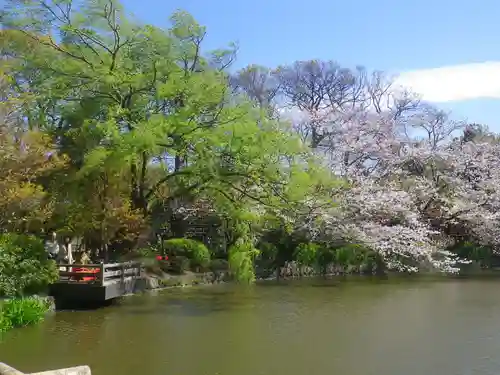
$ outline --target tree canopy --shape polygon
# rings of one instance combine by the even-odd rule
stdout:
[[[415,271],[425,266],[453,272],[463,260],[448,250],[451,245],[468,240],[496,248],[500,240],[498,229],[498,141],[484,127],[453,121],[448,114],[420,100],[415,93],[396,87],[384,73],[344,67],[333,61],[301,61],[274,69],[253,65],[236,72],[231,68],[237,52],[235,44],[209,52],[203,46],[206,30],[184,11],[173,13],[168,29],[141,23],[130,16],[117,0],[9,0],[1,15],[1,74],[0,141],[1,205],[0,225],[3,230],[37,233],[55,227],[85,238],[100,248],[117,245],[132,248],[166,226],[175,238],[187,233],[175,225],[179,217],[202,216],[223,223],[227,250],[233,263],[245,268],[259,256],[256,245],[268,246],[273,232],[294,241],[313,242],[318,245],[298,248],[313,252],[359,243],[379,255],[389,268]],[[293,249],[284,258],[293,259]]]

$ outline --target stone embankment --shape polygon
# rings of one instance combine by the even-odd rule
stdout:
[[[214,272],[200,273],[187,272],[182,275],[173,275],[165,273],[159,274],[147,274],[136,282],[136,291],[146,290],[163,289],[163,288],[199,285],[216,284],[226,282],[232,280],[228,272],[222,272],[212,273]]]

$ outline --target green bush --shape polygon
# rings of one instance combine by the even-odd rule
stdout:
[[[213,259],[210,263],[209,269],[213,272],[218,272],[225,271],[229,270],[229,263],[227,260],[223,259]]]
[[[258,249],[260,250],[259,259],[263,260],[264,261],[273,262],[275,261],[278,254],[278,247],[274,244],[267,242],[263,242],[258,245]]]
[[[190,269],[190,261],[187,257],[181,256],[174,256],[168,262],[160,262],[160,266],[163,270],[162,263],[166,266],[165,267],[164,271],[177,274],[183,274],[188,270]]]
[[[0,235],[0,297],[19,297],[40,292],[51,283],[55,282],[58,278],[58,272],[55,262],[47,259],[47,255],[42,241],[34,236],[20,235],[12,233]]]
[[[13,328],[11,320],[2,314],[1,307],[0,308],[0,334],[3,332],[5,332]]]
[[[0,305],[0,332],[4,332],[12,328],[22,327],[38,323],[43,320],[50,307],[48,303],[40,298],[30,297],[27,298],[4,300]]]
[[[159,252],[157,248],[153,246],[150,246],[142,248],[136,250],[135,253],[136,257],[143,258],[153,258],[158,255],[159,255]]]
[[[198,268],[198,270],[205,269],[209,266],[211,257],[208,248],[202,243],[195,240],[182,238],[175,238],[164,241],[164,247],[169,255],[175,257],[180,256],[188,258],[192,267]]]
[[[353,267],[366,270],[367,271],[372,270],[377,265],[376,253],[370,249],[363,245],[357,244],[346,244],[342,246],[335,249],[335,263],[346,268]]]
[[[489,268],[492,266],[492,262],[494,258],[494,252],[492,248],[486,246],[482,246],[478,244],[471,242],[467,241],[465,242],[459,243],[449,248],[449,250],[457,254],[461,258],[466,259],[477,262],[482,268]]]
[[[325,273],[327,270],[327,266],[331,264],[338,264],[339,260],[337,258],[337,254],[335,249],[326,246],[321,248],[318,254],[318,264],[320,268],[321,272]]]
[[[302,265],[312,266],[317,263],[320,251],[320,246],[315,243],[300,243],[297,247],[294,253],[294,259],[298,261]]]
[[[378,264],[377,254],[363,245],[357,244],[346,244],[334,247],[315,243],[300,243],[294,250],[293,259],[304,265],[313,266],[318,266],[321,272],[326,272],[329,265],[334,265],[342,267],[347,271],[357,270],[363,272],[370,272],[376,268]]]
[[[164,271],[158,261],[151,259],[147,259],[142,261],[142,266],[143,266],[146,273],[149,274],[160,276],[162,276]]]

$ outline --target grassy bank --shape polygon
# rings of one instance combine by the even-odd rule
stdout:
[[[11,299],[5,300],[0,302],[0,333],[5,332],[13,328],[22,327],[38,323],[42,321],[47,313],[51,309],[51,305],[49,301],[38,297],[26,297],[28,298]]]

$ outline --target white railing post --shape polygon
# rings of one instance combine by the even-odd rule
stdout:
[[[104,284],[105,278],[105,264],[103,263],[101,263],[100,266],[99,278],[101,286],[105,285]]]

